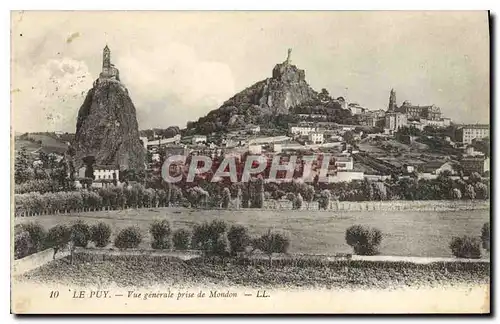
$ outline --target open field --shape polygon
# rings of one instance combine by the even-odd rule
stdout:
[[[425,265],[399,262],[338,261],[319,265],[295,265],[275,263],[271,268],[266,260],[255,265],[247,260],[227,259],[223,261],[198,258],[183,261],[177,258],[157,258],[145,255],[130,259],[117,256],[108,258],[104,261],[92,261],[80,260],[76,254],[74,263],[70,264],[67,258],[59,259],[16,278],[21,281],[28,281],[49,284],[58,284],[91,287],[95,286],[104,287],[111,285],[123,287],[150,287],[156,285],[182,287],[217,286],[238,287],[264,287],[273,289],[287,287],[309,287],[333,289],[391,289],[403,287],[417,287],[440,286],[453,284],[478,285],[487,285],[489,281],[489,263],[453,263],[439,262]]]
[[[290,252],[295,253],[320,254],[351,253],[351,249],[345,242],[345,231],[349,226],[357,224],[376,227],[384,233],[380,251],[381,255],[436,257],[453,257],[448,246],[452,236],[470,235],[479,236],[483,224],[489,221],[489,210],[476,210],[429,212],[407,211],[371,211],[349,212],[256,210],[249,209],[241,210],[195,210],[176,208],[158,208],[152,209],[91,212],[19,218],[15,219],[15,224],[36,221],[48,229],[57,224],[70,224],[79,218],[91,224],[102,220],[112,226],[113,236],[124,227],[138,225],[146,236],[140,248],[148,248],[150,239],[148,231],[151,221],[156,218],[165,218],[171,220],[174,228],[191,228],[194,224],[215,219],[221,219],[233,224],[240,224],[248,227],[251,234],[263,234],[270,228],[285,231],[291,238]]]

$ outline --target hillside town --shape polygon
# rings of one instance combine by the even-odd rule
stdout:
[[[44,310],[69,297],[65,314],[94,303],[111,312],[136,300],[147,313],[202,310],[213,311],[212,307],[262,297],[258,312],[281,312],[276,302],[289,293],[300,300],[308,288],[316,303],[346,300],[355,302],[368,314],[366,292],[393,294],[380,299],[385,311],[414,312],[415,299],[422,291],[459,289],[463,306],[476,305],[483,313],[490,282],[491,125],[473,122],[489,121],[489,102],[480,87],[487,85],[485,50],[467,46],[443,52],[441,43],[454,46],[468,37],[479,43],[479,32],[470,32],[479,13],[415,13],[400,20],[407,13],[307,12],[291,15],[287,12],[174,12],[142,13],[74,12],[37,13],[36,18],[47,17],[47,22],[35,26],[47,32],[36,33],[26,25],[11,35],[17,58],[12,60],[15,83],[12,102],[13,128],[11,285],[24,311],[35,303],[30,288],[45,289],[36,299]],[[53,34],[71,27],[78,30],[62,44]],[[374,29],[388,19],[394,27],[387,36]],[[412,293],[402,309],[394,309],[403,291]],[[435,313],[446,299],[440,293],[430,309]],[[40,69],[23,52],[33,53],[44,67]],[[105,41],[97,36],[103,29],[113,33]],[[183,29],[185,42],[192,41],[193,47],[177,43]],[[349,299],[323,294],[349,292]],[[488,16],[477,22],[487,32]],[[33,123],[25,117],[49,116]],[[21,93],[33,101],[19,100]],[[465,311],[455,306],[443,310]],[[402,32],[410,21],[415,26]],[[426,36],[416,37],[421,28]]]
[[[334,105],[343,114],[349,116],[350,124],[338,123],[330,112],[289,113],[290,121],[278,128],[274,125],[246,124],[240,127],[228,126],[224,132],[218,131],[197,133],[195,129],[188,130],[169,125],[164,129],[143,130],[139,132],[139,142],[145,152],[144,170],[147,174],[158,175],[165,160],[174,155],[194,156],[203,155],[215,159],[233,155],[242,164],[246,155],[259,155],[270,163],[276,155],[285,163],[290,156],[327,155],[332,157],[328,170],[328,182],[333,183],[360,181],[377,181],[413,177],[417,179],[435,179],[444,171],[457,179],[477,173],[483,177],[489,177],[489,124],[459,124],[446,117],[436,105],[416,105],[405,99],[399,105],[395,89],[390,89],[387,107],[369,108],[354,102],[348,102],[342,97],[332,98],[324,88],[319,94],[319,102],[327,106]],[[87,163],[79,160],[75,163],[72,177],[76,188],[84,187],[86,179],[92,178],[92,187],[101,187],[114,182],[124,181],[124,168],[119,162],[104,164],[95,163],[90,172]],[[66,153],[65,146],[75,149],[75,145],[70,145],[74,135],[58,132],[44,135],[51,140],[66,143],[56,149],[43,145],[30,152],[33,166],[44,164],[42,160],[48,156],[56,161],[61,161]],[[118,69],[111,63],[110,49],[107,45],[103,51],[103,69],[95,84],[113,83],[121,86]],[[295,66],[291,65],[290,49],[286,60],[273,70],[273,78],[293,78]],[[24,134],[20,139],[35,141],[37,135]],[[298,70],[300,82],[304,82],[304,70]],[[176,165],[176,170],[189,167]],[[280,181],[290,181],[294,179],[280,179]]]

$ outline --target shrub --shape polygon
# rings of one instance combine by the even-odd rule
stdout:
[[[364,227],[360,225],[354,225],[347,229],[346,232],[345,237],[347,244],[353,247],[355,254],[362,255],[374,255],[378,254],[378,248],[382,240],[382,234],[380,230],[375,228],[370,228]]]
[[[173,245],[176,250],[185,250],[189,249],[190,241],[191,232],[185,229],[179,229],[173,233]]]
[[[95,244],[98,247],[104,247],[109,243],[111,234],[111,229],[109,225],[103,222],[99,222],[91,227],[91,239]]]
[[[477,259],[481,257],[481,252],[479,239],[474,237],[466,236],[461,237],[453,237],[449,246],[454,256],[460,258],[468,258]]]
[[[114,241],[114,246],[120,249],[133,248],[138,247],[142,240],[142,235],[138,226],[131,226],[121,230],[116,237]]]
[[[153,239],[150,246],[154,249],[170,249],[171,243],[170,245],[171,228],[170,223],[166,219],[162,220],[155,220],[150,226],[149,230],[151,234]]]
[[[72,232],[67,226],[63,225],[57,225],[51,228],[50,228],[46,236],[46,247],[53,248],[54,250],[53,258],[55,259],[55,256],[57,252],[65,247],[72,237]]]
[[[35,253],[44,249],[45,245],[45,240],[46,232],[42,226],[40,224],[31,222],[33,223],[31,223],[23,224],[21,228],[24,231],[28,232],[30,239],[30,243],[29,254]]]
[[[489,253],[490,249],[490,224],[488,221],[486,224],[485,222],[481,230],[481,235],[482,247],[488,251]]]
[[[223,256],[229,256],[230,252],[230,244],[227,235],[228,234],[224,232],[224,233],[219,234],[215,240],[214,240],[211,253],[214,255],[225,257]]]
[[[71,227],[71,241],[72,239],[74,245],[80,247],[86,247],[91,238],[91,231],[90,226],[83,221],[81,220],[77,220]]]
[[[217,256],[217,251],[220,251],[220,249],[217,245],[217,241],[221,240],[220,236],[225,233],[227,228],[227,224],[223,221],[215,220],[210,223],[206,222],[200,225],[197,224],[193,229],[193,232],[191,244],[192,248],[202,250],[206,254],[216,254]]]
[[[230,252],[234,255],[238,252],[243,252],[250,243],[250,236],[246,227],[238,225],[236,225],[231,227],[227,235],[230,247]]]
[[[30,252],[32,249],[31,244],[31,240],[28,232],[24,231],[21,232],[15,235],[14,250],[14,257],[15,259],[19,259],[24,257],[30,254]]]
[[[272,265],[272,253],[287,253],[290,243],[289,239],[284,234],[278,233],[274,233],[269,230],[267,233],[258,238],[253,241],[254,247],[265,253],[269,256],[269,261]]]

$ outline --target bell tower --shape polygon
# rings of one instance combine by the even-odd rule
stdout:
[[[395,93],[394,89],[391,89],[390,96],[389,100],[388,111],[395,111],[397,107],[396,100],[396,91]]]
[[[111,66],[110,54],[110,50],[107,44],[103,50],[103,60],[102,65],[103,71],[104,73],[105,69],[109,69]]]

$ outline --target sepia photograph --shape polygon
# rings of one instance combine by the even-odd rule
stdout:
[[[10,93],[11,131],[11,312],[15,314],[415,314],[490,314],[491,129],[490,124],[490,11],[11,11]]]

